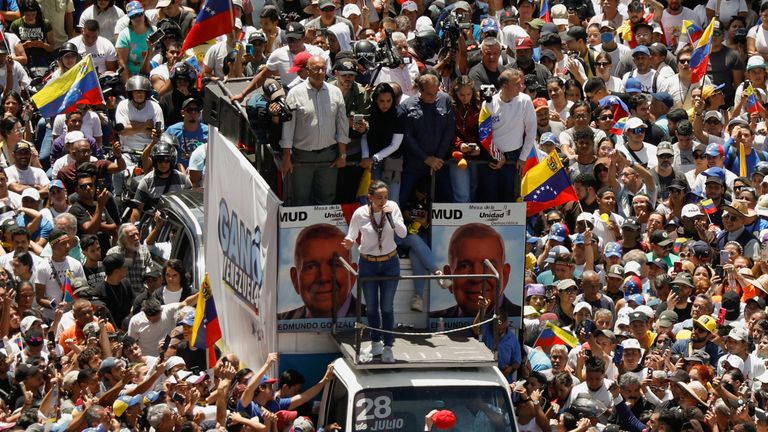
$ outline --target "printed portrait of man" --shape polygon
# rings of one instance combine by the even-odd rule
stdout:
[[[486,314],[492,313],[496,300],[502,298],[501,306],[513,317],[516,309],[518,316],[521,308],[514,305],[503,295],[509,278],[511,267],[506,261],[504,241],[500,234],[491,226],[480,223],[470,223],[461,226],[455,230],[451,237],[448,248],[448,264],[444,266],[443,273],[447,275],[476,274],[492,274],[491,269],[484,269],[483,261],[488,258],[500,275],[502,288],[498,289],[496,279],[492,278],[486,279],[485,286],[486,292],[484,296],[492,301]],[[484,283],[482,278],[460,278],[451,280],[453,285],[449,288],[457,304],[446,309],[430,312],[430,318],[444,318],[475,317],[479,309],[478,302],[481,297]]]
[[[321,223],[309,226],[301,230],[296,239],[293,266],[290,270],[290,278],[296,294],[300,296],[304,306],[278,314],[278,320],[322,318],[331,318],[333,303],[333,262],[335,254],[342,257],[356,269],[358,264],[352,262],[350,251],[343,247],[341,243],[346,233],[334,225]],[[336,268],[336,278],[338,285],[336,304],[338,317],[354,317],[357,303],[351,292],[357,279],[338,262]],[[365,314],[364,307],[361,314]]]

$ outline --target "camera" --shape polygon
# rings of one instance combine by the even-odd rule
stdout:
[[[469,21],[465,13],[461,12],[455,12],[447,15],[442,22],[442,27],[444,31],[443,38],[443,48],[446,48],[453,52],[458,49],[459,38],[462,37],[462,31],[469,29]]]
[[[279,109],[279,117],[281,122],[286,122],[292,120],[292,110],[285,101],[285,92],[281,84],[277,80],[271,79],[266,79],[262,87],[264,97],[268,102],[269,104],[274,103],[278,105]]]
[[[376,52],[376,61],[381,63],[385,67],[392,69],[396,68],[405,63],[393,45],[392,38],[392,33],[391,29],[386,29],[386,37],[379,42]]]
[[[496,93],[496,89],[494,85],[488,84],[483,84],[485,85],[481,85],[480,92],[481,96],[483,97],[486,102],[491,102],[492,98]]]

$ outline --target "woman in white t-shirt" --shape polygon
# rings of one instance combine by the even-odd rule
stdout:
[[[624,87],[622,80],[619,77],[615,76],[611,73],[613,60],[610,54],[606,52],[600,52],[595,58],[596,71],[597,71],[599,77],[606,83],[606,87],[609,93],[623,93]]]
[[[187,277],[187,273],[184,268],[182,261],[177,259],[170,259],[165,264],[163,271],[165,281],[165,285],[161,290],[162,302],[167,305],[180,302],[192,294]]]
[[[569,111],[573,103],[566,98],[564,81],[559,77],[552,77],[547,82],[547,91],[550,99],[548,102],[548,106],[551,120],[560,121],[564,123],[567,121],[569,115]]]
[[[748,31],[747,38],[747,54],[750,56],[757,55],[761,55],[764,59],[768,60],[768,3],[763,3],[760,9],[760,15],[761,23],[753,27]]]

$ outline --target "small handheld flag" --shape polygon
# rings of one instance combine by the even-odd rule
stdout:
[[[702,206],[702,209],[705,214],[709,215],[713,214],[717,212],[717,209],[712,199],[708,198],[700,201],[700,205]]]

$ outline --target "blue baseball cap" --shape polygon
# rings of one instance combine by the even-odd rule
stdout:
[[[616,242],[610,242],[606,244],[604,251],[604,255],[607,257],[617,257],[622,258],[623,254],[621,246]]]
[[[190,312],[184,316],[178,323],[184,325],[189,326],[193,326],[194,324],[195,318],[195,314],[194,312]]]
[[[702,174],[706,177],[718,177],[723,180],[726,178],[726,174],[724,170],[722,168],[718,167],[712,167],[705,170]]]
[[[583,245],[585,241],[584,236],[581,232],[574,237],[574,238],[572,242],[575,245],[579,245],[579,244]]]
[[[643,90],[642,83],[637,79],[633,77],[629,77],[625,86],[625,92],[628,93],[641,93]]]
[[[628,304],[631,301],[637,304],[638,305],[644,305],[645,303],[645,299],[642,294],[631,294],[633,295],[629,295],[625,296],[625,300]]]
[[[720,156],[724,156],[724,151],[723,146],[717,143],[712,143],[706,146],[705,155],[715,157]]]
[[[632,55],[633,57],[638,54],[643,54],[647,56],[650,56],[650,51],[648,47],[644,45],[639,45],[632,50]]]
[[[144,14],[145,10],[141,2],[137,1],[130,1],[125,8],[125,13],[130,17],[139,15]]]
[[[548,143],[552,143],[556,146],[559,146],[559,141],[557,137],[553,133],[549,132],[544,132],[541,136],[539,142],[541,144]]]
[[[483,24],[481,28],[481,32],[483,33],[496,32],[498,33],[499,29],[499,27],[495,20],[491,18],[488,18],[483,21]]]
[[[528,235],[526,237],[526,242],[530,244],[537,244],[539,240],[539,237]]]
[[[653,99],[659,101],[663,103],[668,107],[666,108],[672,108],[674,105],[674,101],[672,97],[669,93],[665,92],[659,92],[655,93],[652,93],[651,95]]]
[[[561,242],[565,241],[567,235],[567,229],[563,224],[559,223],[555,223],[551,227],[548,238],[556,241]]]

